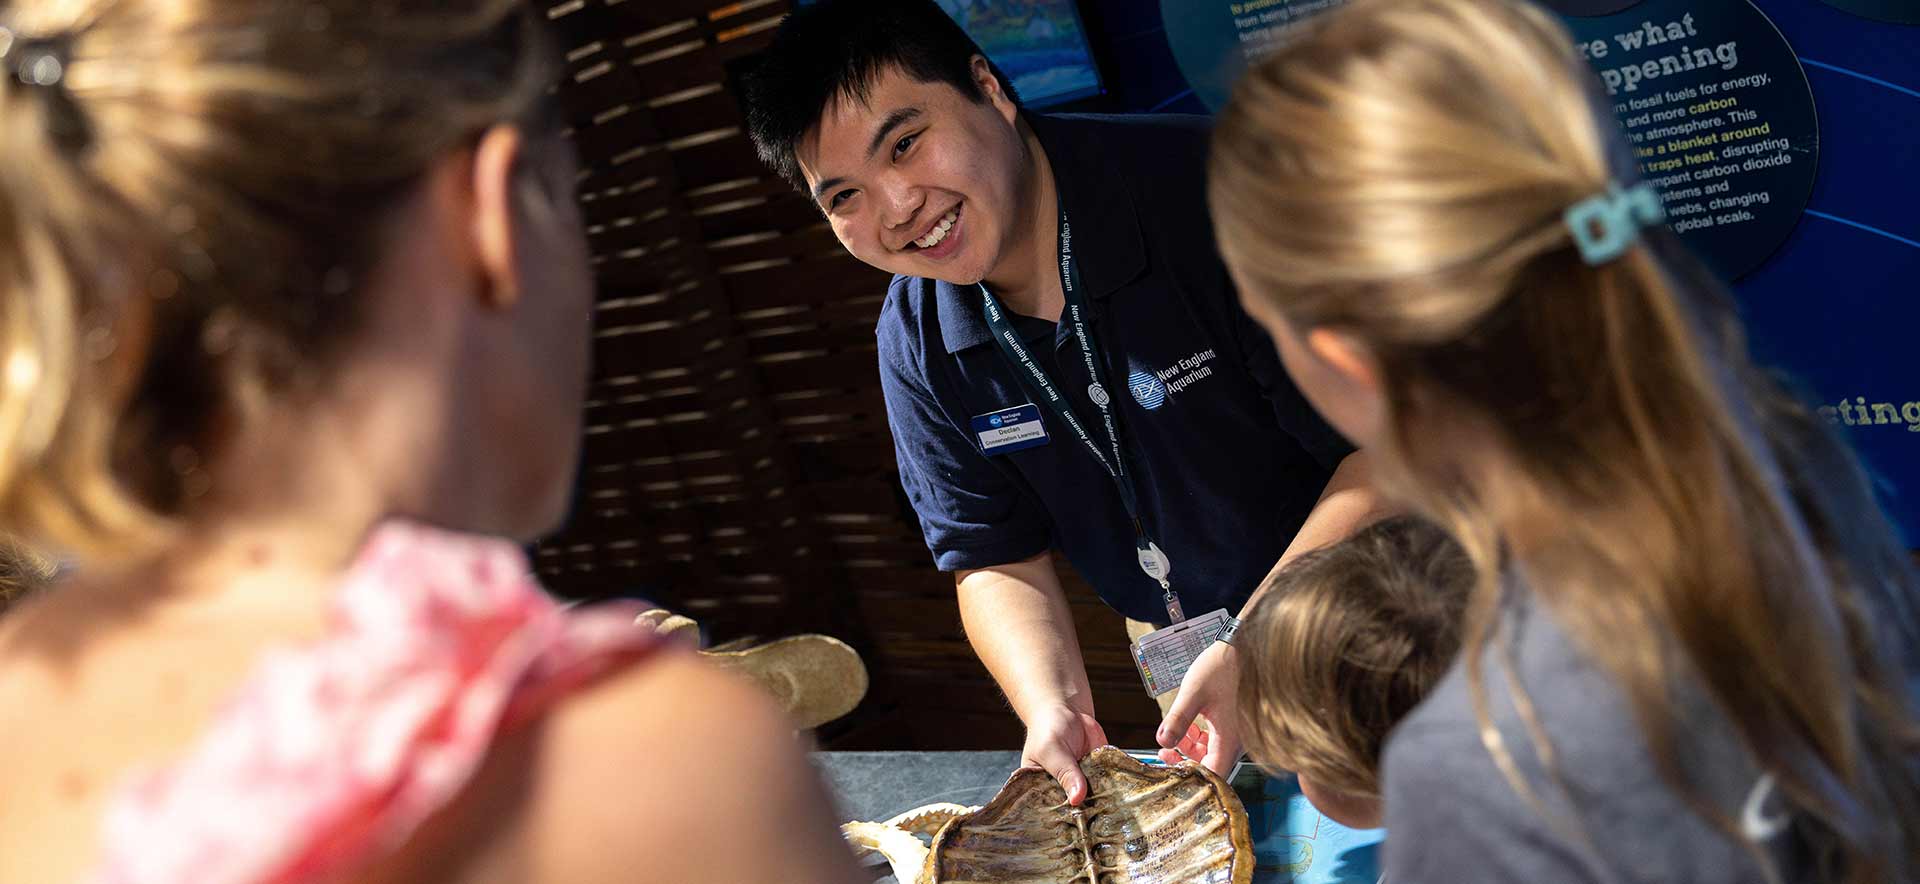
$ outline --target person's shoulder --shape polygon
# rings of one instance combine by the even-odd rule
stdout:
[[[1402,880],[1443,880],[1463,862],[1477,863],[1484,881],[1648,880],[1611,849],[1599,849],[1581,833],[1607,832],[1645,856],[1659,856],[1671,881],[1754,881],[1743,849],[1706,822],[1662,777],[1624,692],[1541,603],[1510,601],[1485,649],[1467,649],[1427,698],[1391,732],[1382,763],[1389,830],[1388,864]],[[1757,776],[1732,733],[1705,702],[1677,704],[1681,739],[1674,748],[1705,800],[1734,812]],[[1468,654],[1478,654],[1479,673],[1469,676]],[[1522,592],[1522,580],[1509,578],[1509,587]]]
[[[1592,880],[1589,867],[1576,849],[1545,829],[1537,813],[1495,761],[1476,722],[1463,667],[1456,665],[1423,703],[1394,728],[1383,753],[1381,769],[1388,828],[1394,835],[1385,845],[1385,864],[1392,878],[1414,881],[1454,880],[1467,868],[1475,869],[1474,880],[1493,882],[1554,881],[1583,882]],[[1509,750],[1514,749],[1513,737],[1506,727],[1498,728]]]
[[[1485,753],[1472,707],[1464,664],[1456,662],[1419,704],[1394,727],[1383,750],[1382,764],[1384,769],[1403,768],[1416,773],[1431,759],[1446,759],[1458,762],[1468,756]]]
[[[1455,788],[1482,791],[1490,801],[1503,795],[1518,800],[1488,745],[1490,737],[1509,756],[1516,772],[1529,779],[1542,772],[1528,715],[1566,750],[1570,738],[1581,752],[1606,751],[1628,742],[1631,721],[1608,682],[1543,613],[1531,605],[1512,606],[1502,614],[1497,628],[1484,647],[1461,649],[1460,656],[1423,701],[1392,730],[1382,762],[1391,789],[1418,782],[1418,788],[1434,788],[1451,781]],[[1468,666],[1469,654],[1478,656],[1479,667]],[[1516,697],[1516,684],[1525,693]],[[1522,702],[1531,712],[1521,713]]]
[[[1083,173],[1106,176],[1103,185],[1115,177],[1131,196],[1142,221],[1180,219],[1175,226],[1211,235],[1205,200],[1205,179],[1212,121],[1208,117],[1179,114],[1140,114],[1132,115],[1069,115],[1053,118],[1056,132],[1067,132],[1075,139],[1081,156],[1088,159]]]
[[[1050,120],[1063,130],[1084,133],[1097,137],[1116,135],[1155,139],[1206,141],[1214,124],[1212,118],[1203,115],[1154,113],[1116,114],[1074,113],[1045,115],[1041,119]]]
[[[935,280],[896,274],[891,281],[876,320],[875,337],[882,368],[918,365],[929,348],[928,337],[940,335]]]
[[[1062,114],[1042,118],[1057,137],[1063,136],[1075,139],[1086,149],[1096,150],[1111,166],[1117,162],[1123,171],[1154,170],[1177,172],[1188,169],[1197,173],[1201,170],[1210,142],[1212,121],[1209,117],[1185,114]]]
[[[883,329],[896,326],[910,326],[916,324],[919,318],[930,313],[935,295],[936,281],[927,278],[896,274],[891,279],[879,313],[879,326]]]
[[[854,868],[834,829],[832,805],[785,714],[761,690],[682,651],[665,651],[570,698],[547,714],[526,751],[528,825],[523,853],[537,880],[583,880],[718,881],[849,880]]]
[[[1623,694],[1611,679],[1540,604],[1508,603],[1484,648],[1461,650],[1461,657],[1426,698],[1394,731],[1387,752],[1401,755],[1410,769],[1448,759],[1477,766],[1494,764],[1483,737],[1490,730],[1512,753],[1525,774],[1540,761],[1533,752],[1534,736],[1526,720],[1533,717],[1550,740],[1579,749],[1581,760],[1612,768],[1640,761],[1636,726]],[[1465,656],[1478,654],[1478,692],[1485,715],[1476,707],[1475,686]],[[1527,592],[1518,578],[1509,577],[1510,592]]]

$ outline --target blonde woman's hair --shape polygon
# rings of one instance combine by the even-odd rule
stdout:
[[[387,218],[436,158],[463,147],[497,123],[559,133],[550,93],[558,67],[542,18],[518,0],[304,0],[24,0],[0,5],[7,76],[0,76],[0,525],[33,543],[90,557],[131,556],[166,537],[204,489],[220,441],[264,396],[292,393],[325,379],[327,362],[363,317],[362,286],[378,258]],[[32,77],[12,75],[26,52],[36,52]]]
[[[1238,688],[1242,730],[1249,756],[1271,772],[1293,772],[1349,796],[1380,797],[1379,762],[1388,734],[1436,685],[1458,652],[1467,603],[1475,582],[1474,568],[1462,549],[1437,526],[1417,517],[1399,516],[1370,525],[1343,542],[1300,556],[1270,577],[1257,595],[1237,635],[1242,658]]]
[[[1915,643],[1914,573],[1850,451],[1751,363],[1726,293],[1666,229],[1651,230],[1620,259],[1590,267],[1576,250],[1562,213],[1583,199],[1636,179],[1635,164],[1569,34],[1547,11],[1511,0],[1362,0],[1330,14],[1243,78],[1217,126],[1208,187],[1222,251],[1251,298],[1264,301],[1298,328],[1334,329],[1364,343],[1381,368],[1389,427],[1376,452],[1387,488],[1446,526],[1472,555],[1480,576],[1465,645],[1476,713],[1488,723],[1482,665],[1511,566],[1523,564],[1532,592],[1623,690],[1661,773],[1701,816],[1737,838],[1730,813],[1709,803],[1678,761],[1677,685],[1697,681],[1782,790],[1823,855],[1827,881],[1908,881],[1920,870],[1916,724],[1904,676]],[[1482,727],[1488,748],[1516,788],[1530,795],[1496,729]],[[1525,695],[1514,699],[1550,770],[1555,759]]]

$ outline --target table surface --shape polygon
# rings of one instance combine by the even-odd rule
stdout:
[[[839,821],[881,821],[928,803],[984,804],[998,792],[1019,764],[1018,751],[975,751],[971,752],[818,752],[812,758],[834,797]],[[1378,877],[1373,845],[1383,833],[1350,831],[1319,816],[1291,784],[1291,778],[1270,781],[1249,764],[1233,784],[1248,809],[1256,850],[1255,884],[1372,884]],[[877,884],[895,884],[883,860],[876,856],[866,862]]]
[[[902,812],[937,801],[979,806],[992,798],[1019,766],[1019,751],[975,751],[967,752],[817,752],[813,758],[834,797],[842,821],[883,821]]]
[[[961,751],[957,752],[818,752],[812,757],[835,800],[839,821],[883,821],[904,812],[930,803],[949,802],[972,806],[989,802],[1019,765],[1019,751]],[[882,858],[875,855],[865,861],[877,884],[897,884]]]

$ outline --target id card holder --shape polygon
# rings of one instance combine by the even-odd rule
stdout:
[[[1029,403],[976,416],[971,419],[971,425],[979,440],[982,452],[990,457],[1047,444],[1049,440],[1038,406]]]
[[[1225,632],[1232,618],[1228,611],[1222,608],[1146,634],[1133,644],[1131,649],[1144,686],[1150,696],[1157,697],[1178,689],[1192,663]]]

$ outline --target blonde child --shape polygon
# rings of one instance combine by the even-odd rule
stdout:
[[[1242,658],[1238,691],[1248,757],[1270,771],[1296,773],[1302,793],[1326,816],[1355,829],[1381,826],[1379,763],[1389,731],[1425,697],[1451,664],[1459,646],[1465,608],[1473,583],[1472,565],[1458,545],[1431,522],[1400,515],[1372,524],[1341,543],[1299,556],[1269,578],[1257,594],[1234,639]]]

